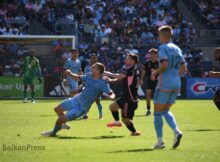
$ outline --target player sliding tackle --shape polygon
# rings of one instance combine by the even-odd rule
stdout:
[[[86,113],[88,111],[92,104],[98,96],[102,93],[103,93],[107,94],[110,99],[114,99],[115,95],[110,88],[108,83],[104,80],[103,81],[102,75],[105,69],[104,65],[100,63],[97,63],[92,66],[92,72],[84,75],[78,75],[73,73],[69,70],[66,70],[65,74],[73,79],[77,81],[83,81],[85,86],[85,87],[82,91],[82,92],[71,98],[69,98],[65,100],[59,105],[54,109],[58,116],[58,118],[52,131],[44,132],[40,133],[45,137],[54,136],[62,129],[62,124],[65,124],[66,122],[74,120]],[[66,115],[64,112],[67,111]]]
[[[126,126],[131,132],[132,137],[133,136],[139,136],[141,132],[136,131],[132,121],[134,114],[134,113],[138,106],[138,94],[137,94],[139,79],[140,72],[137,70],[138,56],[134,54],[128,54],[128,55],[125,61],[125,67],[122,72],[118,74],[114,74],[110,72],[105,72],[105,75],[116,79],[117,80],[122,80],[122,92],[121,97],[110,105],[110,109],[112,113],[113,117],[115,121],[111,122],[107,124],[108,127],[112,127],[116,126],[121,127],[121,124],[119,120],[119,114],[118,110],[121,109],[122,120]]]
[[[154,124],[158,141],[154,147],[156,149],[165,147],[163,140],[163,132],[162,130],[163,126],[163,122],[162,117],[163,115],[168,124],[172,129],[175,137],[174,140],[173,148],[176,148],[179,144],[182,137],[182,133],[178,128],[175,119],[173,115],[170,111],[171,106],[175,103],[176,98],[180,89],[181,84],[180,77],[179,73],[183,73],[187,71],[187,67],[186,67],[184,58],[180,49],[180,48],[171,42],[172,32],[172,28],[169,26],[162,26],[159,30],[159,39],[162,44],[159,48],[159,57],[160,65],[159,69],[152,73],[152,80],[154,80],[159,73],[158,82],[154,97]]]

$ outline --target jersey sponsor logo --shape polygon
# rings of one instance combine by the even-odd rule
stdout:
[[[196,82],[196,83],[192,85],[192,91],[197,94],[206,93],[210,92],[215,93],[220,86],[218,85],[210,85],[205,82]]]

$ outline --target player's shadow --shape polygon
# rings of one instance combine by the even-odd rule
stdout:
[[[155,149],[151,148],[145,148],[141,149],[136,149],[126,150],[122,150],[107,152],[108,153],[121,153],[134,152],[145,152],[152,151]]]
[[[220,131],[220,129],[193,129],[191,130],[183,130],[186,131],[192,131],[199,132],[203,132],[216,131]]]
[[[146,115],[135,115],[135,117],[146,117]]]
[[[69,136],[59,136],[56,138],[61,139],[92,139],[96,140],[107,139],[122,138],[126,137],[124,136],[103,136],[89,137],[83,137]]]
[[[56,116],[58,115],[40,115],[40,117],[47,117]]]

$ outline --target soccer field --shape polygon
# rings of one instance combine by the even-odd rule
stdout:
[[[172,149],[173,137],[173,133],[164,121],[165,125],[164,131],[166,148],[162,150],[153,150],[151,149],[156,141],[153,123],[153,116],[145,117],[145,103],[142,99],[139,104],[139,107],[136,113],[134,120],[137,130],[141,131],[142,135],[138,137],[131,137],[124,124],[122,128],[107,128],[105,124],[113,119],[108,107],[110,101],[102,101],[104,112],[104,120],[98,120],[98,113],[95,103],[91,108],[88,120],[77,120],[69,123],[72,129],[68,130],[63,130],[58,133],[58,137],[52,138],[44,138],[40,136],[40,132],[52,129],[57,118],[52,108],[57,105],[60,101],[56,100],[37,100],[36,104],[29,103],[25,104],[18,100],[0,100],[0,123],[1,127],[0,134],[0,162],[14,161],[18,162],[33,161],[41,162],[45,161],[86,162],[147,162],[220,162],[220,113],[210,100],[179,100],[172,110],[181,129],[184,135],[180,147],[175,150]],[[4,146],[38,146],[42,149],[28,150],[5,150]]]

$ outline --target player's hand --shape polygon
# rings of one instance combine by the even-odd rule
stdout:
[[[42,81],[42,80],[39,76],[38,81],[41,85]]]
[[[156,80],[157,72],[155,71],[153,71],[151,75],[151,80],[154,81]]]
[[[68,84],[65,78],[63,81],[64,88],[65,86],[67,89],[68,86]]]
[[[67,76],[71,74],[71,71],[69,69],[65,71],[65,75],[67,75]]]
[[[102,79],[108,82],[111,82],[111,78],[110,78],[107,76],[103,76]]]

